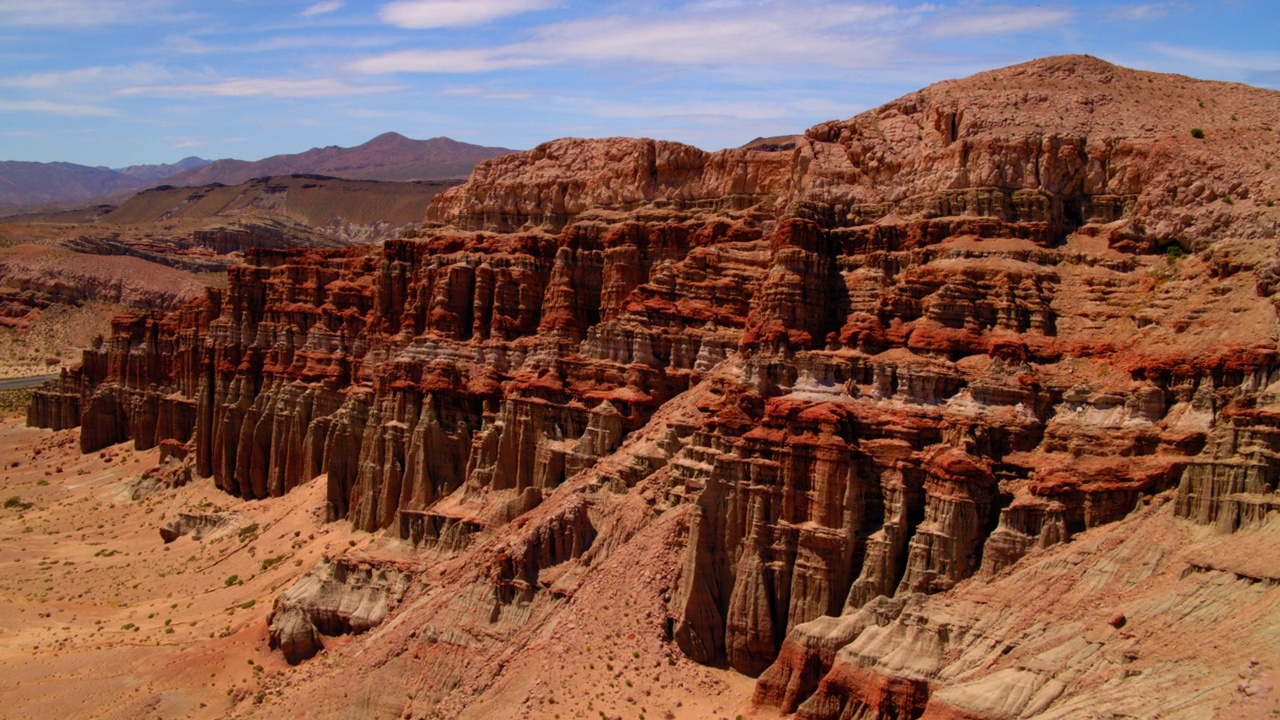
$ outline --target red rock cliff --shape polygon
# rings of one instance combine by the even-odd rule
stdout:
[[[31,423],[58,426],[71,399],[79,401],[85,451],[131,437],[140,448],[170,438],[194,443],[197,472],[239,497],[266,498],[327,473],[329,516],[454,554],[471,552],[478,576],[503,604],[565,592],[563,566],[585,567],[625,544],[640,525],[677,512],[688,526],[668,601],[671,638],[688,657],[760,676],[757,702],[812,717],[914,717],[934,706],[927,675],[837,650],[882,627],[908,633],[899,599],[944,592],[971,577],[994,578],[1029,553],[1127,516],[1143,498],[1177,485],[1180,516],[1234,528],[1265,517],[1277,480],[1274,395],[1264,391],[1276,378],[1275,247],[1277,172],[1261,160],[1279,150],[1277,93],[1121,69],[1090,58],[1064,56],[938,84],[846,121],[815,126],[792,149],[709,152],[652,140],[560,140],[479,164],[469,182],[437,197],[418,236],[389,241],[376,250],[252,251],[222,291],[167,317],[121,318],[107,347],[87,352],[81,374],[36,397]],[[638,502],[644,521],[619,519],[611,493]]]

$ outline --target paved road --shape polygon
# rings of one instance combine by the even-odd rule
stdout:
[[[46,375],[16,378],[0,379],[0,390],[22,388],[36,386],[43,384],[44,382],[58,378],[60,374],[50,374]]]

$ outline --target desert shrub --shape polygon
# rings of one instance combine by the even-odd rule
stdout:
[[[1190,133],[1193,138],[1199,139],[1203,139],[1205,135],[1203,129],[1197,127],[1191,128]]]
[[[16,496],[11,496],[4,501],[4,508],[9,509],[15,509],[23,510],[30,509],[34,505],[31,503],[23,502],[20,497],[15,495]]]

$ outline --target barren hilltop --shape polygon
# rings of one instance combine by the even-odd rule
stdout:
[[[1280,369],[1277,341],[1280,92],[1125,69],[1092,58],[1066,55],[939,83],[847,120],[823,123],[794,138],[712,153],[652,139],[560,140],[477,164],[468,181],[433,198],[420,228],[371,248],[248,249],[223,286],[173,312],[123,315],[77,369],[34,395],[23,440],[0,530],[0,559],[12,574],[0,686],[16,714],[74,710],[88,716],[696,718],[716,717],[889,718],[1262,717],[1280,708],[1280,564],[1270,510],[1280,505]],[[74,597],[43,577],[69,559],[84,586]],[[123,674],[104,680],[76,659],[92,656]],[[75,698],[33,694],[31,683],[75,688]]]
[[[281,154],[255,161],[233,159],[207,160],[193,156],[173,164],[132,166],[116,169],[83,166],[64,162],[49,163],[0,161],[0,213],[11,215],[16,213],[64,210],[91,203],[122,203],[137,191],[158,186],[238,185],[261,177],[315,174],[351,179],[402,182],[422,180],[457,180],[466,177],[476,162],[511,151],[504,148],[479,146],[442,137],[416,141],[394,132],[388,132],[354,147],[327,146],[293,154]]]

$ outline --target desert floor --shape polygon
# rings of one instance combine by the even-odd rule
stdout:
[[[368,539],[350,534],[344,523],[323,524],[321,511],[324,488],[322,478],[286,498],[249,503],[226,495],[204,480],[134,499],[140,475],[158,461],[157,451],[133,452],[127,444],[83,456],[78,449],[78,430],[55,432],[24,427],[21,419],[11,415],[0,420],[0,498],[0,678],[0,718],[51,717],[104,718],[221,717],[274,691],[302,668],[290,668],[279,653],[268,650],[266,618],[275,595],[323,557]],[[157,529],[180,511],[205,512],[232,509],[239,517],[236,526],[198,541],[186,535],[166,546]]]
[[[0,651],[0,720],[54,717],[144,719],[295,715],[313,714],[293,704],[341,677],[344,651],[358,652],[366,636],[325,638],[326,654],[293,668],[268,645],[267,617],[275,597],[325,557],[348,553],[387,553],[380,537],[351,530],[347,522],[323,523],[325,484],[323,476],[285,497],[261,501],[237,500],[200,478],[180,488],[148,488],[141,476],[160,461],[158,451],[135,452],[128,443],[83,456],[78,450],[78,430],[56,432],[28,427],[13,408],[0,419]],[[616,671],[604,648],[632,642],[609,605],[629,603],[620,587],[583,596],[587,606],[569,615],[583,621],[570,650],[556,641],[527,651],[531,657],[492,686],[469,713],[514,712],[513,717],[596,717],[604,707],[618,717],[715,718],[729,719],[744,711],[754,683],[749,678],[659,654],[669,649],[643,647],[645,654],[620,652]],[[234,525],[198,540],[187,534],[166,545],[157,530],[180,513],[230,512],[237,516]],[[336,693],[324,702],[343,702]]]

